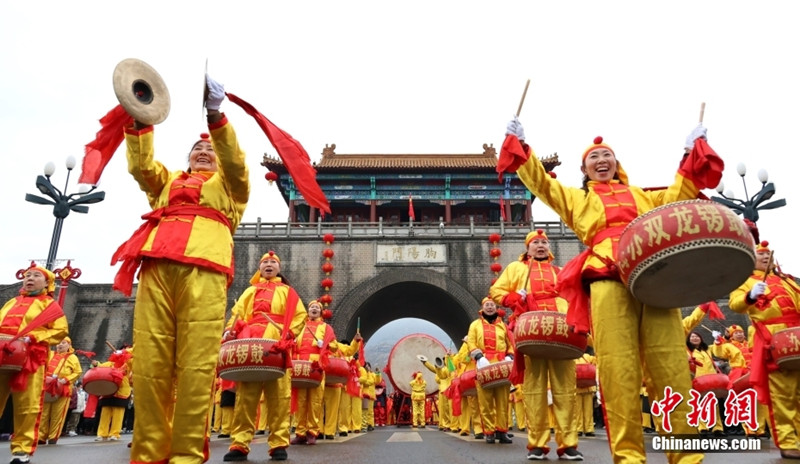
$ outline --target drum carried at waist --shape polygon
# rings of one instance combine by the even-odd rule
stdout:
[[[477,372],[476,370],[469,370],[460,375],[460,392],[462,397],[469,397],[476,396],[477,394],[476,382]]]
[[[11,341],[12,337],[8,335],[0,335],[0,372],[20,372],[27,359],[27,345],[22,341],[18,339]]]
[[[325,369],[325,381],[326,385],[343,384],[347,382],[350,375],[350,370],[348,361],[342,358],[330,357],[328,360],[328,364]]]
[[[800,370],[800,327],[792,327],[775,332],[772,336],[772,342],[770,348],[771,356],[782,371],[793,371]]]
[[[317,362],[305,360],[292,360],[292,373],[291,384],[292,388],[300,389],[315,388],[319,386],[322,381],[323,372]]]
[[[475,380],[477,384],[481,386],[482,389],[491,389],[511,385],[509,378],[513,365],[513,361],[507,360],[509,361],[503,360],[477,369]]]
[[[692,388],[702,395],[704,396],[706,393],[711,392],[718,398],[726,398],[728,394],[729,377],[725,374],[718,373],[714,374],[708,374],[695,377],[692,382]]]
[[[576,364],[576,388],[587,388],[597,386],[596,373],[596,365],[585,363]]]
[[[519,316],[514,331],[515,347],[517,352],[536,358],[558,360],[575,359],[582,356],[586,348],[588,339],[586,335],[576,333],[567,325],[566,314],[553,311],[530,311]]]
[[[732,384],[732,390],[738,394],[752,387],[750,383],[750,374],[749,372],[736,379]]]
[[[755,264],[754,240],[743,220],[730,209],[714,201],[702,200],[691,200],[671,203],[654,209],[634,219],[622,232],[618,246],[617,264],[622,281],[639,301],[654,307],[669,308],[692,306],[716,299],[733,291],[750,276]]]
[[[111,367],[93,367],[84,374],[83,381],[83,387],[86,392],[92,395],[101,396],[107,396],[115,394],[118,390],[121,384],[122,378],[122,374],[117,370]]]
[[[280,353],[271,353],[270,349],[276,340],[257,338],[248,338],[246,339],[231,340],[222,344],[219,355],[217,370],[220,377],[227,380],[246,382],[259,382],[273,380],[283,377],[286,372],[284,366],[284,355]]]

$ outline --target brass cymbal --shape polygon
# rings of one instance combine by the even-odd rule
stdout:
[[[142,60],[130,58],[122,61],[116,66],[113,75],[113,86],[117,99],[129,115],[139,122],[150,125],[159,124],[167,118],[170,108],[170,95],[163,80],[156,70]]]

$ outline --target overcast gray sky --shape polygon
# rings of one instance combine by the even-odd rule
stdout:
[[[481,153],[484,142],[501,146],[506,123],[516,110],[526,79],[532,79],[520,119],[538,156],[557,152],[563,164],[556,171],[564,183],[579,185],[579,155],[597,134],[613,147],[634,185],[657,186],[671,183],[685,137],[697,122],[701,102],[706,102],[705,120],[711,145],[728,164],[722,180],[740,197],[745,194],[735,164],[746,162],[749,195],[758,190],[757,169],[766,168],[788,207],[763,213],[759,224],[785,271],[800,273],[800,247],[795,246],[795,217],[800,206],[796,133],[800,123],[797,8],[793,2],[657,2],[409,1],[209,2],[6,2],[0,3],[2,83],[0,125],[7,169],[2,188],[4,219],[0,224],[0,282],[13,283],[14,273],[32,259],[46,259],[54,221],[51,208],[24,202],[25,193],[36,193],[35,180],[48,160],[59,167],[51,180],[62,189],[67,155],[82,159],[83,147],[100,127],[97,120],[116,104],[111,77],[117,62],[130,57],[145,60],[163,76],[173,105],[168,119],[156,127],[156,157],[172,169],[184,168],[191,143],[206,129],[200,106],[205,59],[211,76],[257,108],[304,145],[314,161],[327,143],[337,143],[337,153]],[[88,215],[72,213],[65,221],[58,254],[83,270],[82,283],[110,283],[116,270],[108,265],[113,251],[140,225],[140,215],[148,211],[147,201],[125,169],[124,151],[120,148],[101,179],[107,200],[92,206]],[[243,221],[284,221],[289,213],[275,186],[268,187],[260,163],[263,153],[276,154],[254,122],[229,101],[222,104],[239,135],[251,169],[252,195]],[[553,220],[554,215],[536,202],[534,219]],[[75,169],[68,191],[77,191]]]

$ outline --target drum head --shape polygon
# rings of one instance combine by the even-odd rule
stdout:
[[[430,359],[437,357],[445,358],[446,350],[443,344],[431,336],[424,334],[412,334],[403,338],[396,343],[390,352],[387,367],[387,373],[390,381],[395,389],[409,395],[411,394],[410,382],[414,372],[421,372],[426,382],[426,395],[432,395],[438,391],[438,386],[435,375],[427,369],[416,356],[421,354]]]
[[[170,97],[166,86],[160,75],[151,66],[140,60],[131,58],[121,61],[116,67],[113,74],[113,86],[116,97],[127,113],[139,122],[150,125],[158,124],[164,121],[168,115],[170,108]]]

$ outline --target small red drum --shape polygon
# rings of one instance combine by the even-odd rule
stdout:
[[[280,353],[270,353],[270,349],[276,341],[270,339],[252,338],[227,341],[221,345],[217,369],[220,377],[227,380],[247,382],[258,382],[278,379],[285,375],[284,356]]]
[[[325,370],[325,381],[326,385],[341,384],[345,384],[348,380],[350,373],[349,363],[344,358],[329,357],[328,364]]]
[[[584,363],[580,364],[576,364],[576,388],[586,388],[593,387],[597,385],[596,376],[596,366],[592,364]]]
[[[704,395],[709,392],[713,392],[717,398],[726,398],[728,394],[729,377],[724,374],[716,373],[718,374],[708,374],[699,376],[694,378],[692,384],[692,388],[702,395]]]
[[[319,386],[322,381],[323,372],[321,368],[313,366],[314,362],[305,360],[292,360],[292,375],[291,384],[292,388],[299,389],[315,388]]]
[[[482,389],[491,389],[511,385],[509,378],[513,365],[513,361],[503,361],[493,363],[487,366],[477,369],[476,378],[476,383],[480,385]]]
[[[575,333],[567,324],[566,315],[555,311],[530,311],[522,314],[518,319],[514,331],[515,347],[517,352],[536,358],[558,360],[575,359],[582,356],[587,346],[587,336]]]
[[[5,335],[0,335],[0,372],[18,372],[21,370],[27,359],[27,345],[22,341],[17,339],[12,342],[9,342],[12,337]]]
[[[121,383],[122,377],[119,373],[114,373],[115,369],[111,367],[93,367],[84,374],[83,381],[84,390],[91,395],[104,396],[112,395],[116,393]]]
[[[477,394],[476,382],[477,370],[469,370],[460,375],[460,388],[461,396],[466,397],[476,396]]]
[[[438,386],[435,375],[424,366],[416,356],[423,355],[430,359],[437,357],[445,358],[446,350],[443,344],[429,335],[417,333],[406,336],[399,340],[391,349],[387,363],[386,372],[394,389],[411,396],[410,382],[415,372],[421,372],[426,382],[426,395],[430,396],[438,392]]]
[[[51,391],[55,388],[52,384],[58,380],[52,377],[53,376],[49,376],[45,378],[44,393],[44,403],[52,403],[58,400],[60,396],[52,394]]]
[[[691,200],[671,203],[654,209],[634,219],[623,231],[620,237],[617,260],[621,278],[631,292],[639,301],[655,307],[670,308],[692,306],[719,298],[735,289],[749,277],[755,265],[754,240],[743,220],[730,209],[716,202],[705,200]]]
[[[772,336],[772,342],[770,349],[772,357],[782,371],[793,371],[800,370],[800,327],[794,327],[775,332]]]
[[[750,383],[750,376],[749,372],[740,377],[733,382],[732,387],[733,391],[737,393],[737,394],[742,392],[752,387]]]

